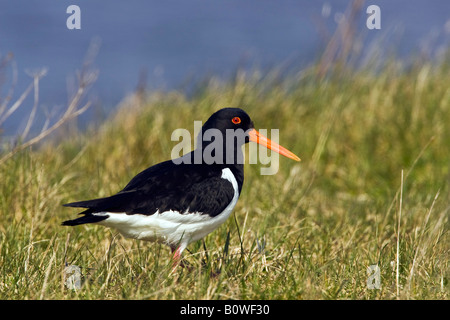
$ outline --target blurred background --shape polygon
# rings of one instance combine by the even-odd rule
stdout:
[[[15,1],[0,0],[0,57],[10,56],[11,67],[2,74],[0,91],[2,97],[13,86],[13,102],[33,80],[30,74],[43,68],[48,71],[39,84],[39,114],[48,116],[62,112],[76,87],[76,72],[81,69],[91,43],[98,47],[93,64],[99,72],[98,78],[89,91],[89,99],[95,104],[82,119],[83,124],[91,119],[102,119],[117,107],[118,103],[140,86],[148,90],[181,90],[189,94],[201,80],[212,76],[226,80],[232,78],[237,69],[266,71],[284,64],[286,72],[297,72],[319,61],[323,56],[345,13],[350,13],[352,1],[268,0],[233,0],[221,1],[199,0],[175,0],[167,1],[141,0],[133,2],[92,0],[87,1],[45,0],[27,0],[22,6]],[[352,50],[357,52],[357,64],[364,64],[376,54],[380,60],[395,56],[407,60],[412,57],[423,56],[429,59],[439,59],[450,45],[450,0],[423,1],[419,0],[374,1],[359,1],[352,23]],[[22,131],[33,103],[32,93],[20,109],[3,124],[3,134],[12,135]],[[366,26],[367,17],[366,8],[373,3],[381,8],[381,30],[369,30]],[[69,30],[66,26],[67,6],[77,4],[81,10],[81,30]]]

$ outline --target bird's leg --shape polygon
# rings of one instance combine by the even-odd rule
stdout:
[[[181,245],[177,247],[170,246],[173,255],[172,258],[172,271],[174,271],[179,264],[184,269],[186,266],[184,262],[182,260],[182,252],[184,249],[186,247]]]
[[[179,264],[183,267],[184,267],[183,264],[180,264],[181,258],[181,252],[180,247],[176,248],[175,247],[171,247],[172,255],[173,253],[172,260],[172,270],[174,270]]]

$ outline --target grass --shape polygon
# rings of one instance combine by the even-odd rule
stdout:
[[[59,133],[58,140],[23,150],[0,166],[0,299],[449,299],[449,254],[448,221],[450,206],[450,142],[450,72],[448,61],[437,65],[419,64],[401,72],[394,61],[375,75],[367,71],[335,72],[324,78],[315,77],[313,68],[283,80],[276,72],[265,75],[238,72],[233,81],[222,83],[215,79],[207,80],[191,97],[175,92],[130,96],[108,121],[83,133],[67,128]],[[194,119],[205,121],[213,111],[225,106],[240,106],[251,115],[257,128],[280,129],[280,143],[301,157],[301,164],[280,157],[280,171],[274,176],[259,175],[261,165],[246,165],[244,186],[238,204],[229,220],[204,240],[190,245],[184,256],[193,270],[179,269],[171,275],[170,249],[162,245],[125,239],[113,230],[91,225],[72,228],[59,226],[63,220],[75,217],[77,210],[61,207],[66,202],[106,196],[119,191],[136,174],[147,167],[169,158],[171,150],[177,143],[169,140],[174,129],[185,128],[192,132]],[[64,271],[66,265],[78,265],[83,275],[83,287],[79,290],[66,289]],[[368,289],[368,268],[371,264],[380,267],[381,289]]]

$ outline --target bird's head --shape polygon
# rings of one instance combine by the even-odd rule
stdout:
[[[300,158],[288,150],[259,133],[254,127],[253,122],[248,114],[243,110],[239,108],[223,108],[212,114],[202,127],[201,135],[199,135],[199,139],[203,139],[202,143],[205,147],[205,141],[209,141],[214,142],[217,137],[221,136],[224,143],[224,150],[227,143],[231,143],[231,148],[235,149],[241,146],[245,143],[251,142],[255,142],[268,148],[282,155],[300,162]]]

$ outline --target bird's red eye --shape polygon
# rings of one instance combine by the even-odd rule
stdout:
[[[234,124],[238,124],[241,123],[241,119],[238,117],[234,117],[233,119],[232,117],[232,121]]]

